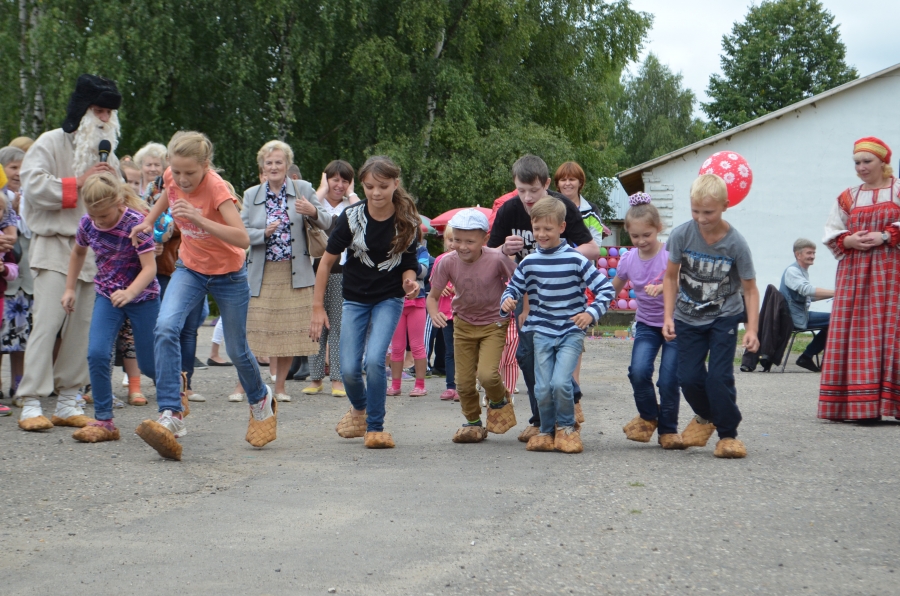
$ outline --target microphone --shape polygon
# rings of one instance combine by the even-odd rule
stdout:
[[[101,163],[105,163],[108,161],[109,155],[111,151],[111,145],[110,141],[106,140],[101,140],[99,144],[99,155]]]

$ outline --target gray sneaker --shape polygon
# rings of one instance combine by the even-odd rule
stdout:
[[[264,399],[254,404],[250,404],[251,413],[256,421],[262,421],[267,419],[274,415],[272,408],[273,392],[271,386],[266,385],[267,393]]]
[[[187,430],[184,421],[181,419],[173,416],[173,412],[170,410],[164,410],[160,415],[157,422],[171,432],[175,438],[181,438],[187,434]]]

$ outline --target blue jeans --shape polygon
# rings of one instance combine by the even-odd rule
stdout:
[[[802,355],[811,358],[822,352],[826,346],[831,313],[812,311],[808,313],[808,323],[806,328],[810,330],[820,330],[804,351]]]
[[[139,367],[143,374],[152,378],[156,376],[153,356],[154,328],[160,308],[159,298],[128,304],[121,308],[114,307],[109,299],[98,294],[95,299],[89,335],[88,360],[91,383],[94,400],[95,418],[102,420],[111,420],[113,416],[112,408],[113,398],[110,375],[110,353],[114,350],[116,339],[126,317],[130,320],[133,329],[135,349]]]
[[[680,396],[678,382],[678,370],[677,339],[667,343],[663,336],[661,327],[654,327],[637,321],[632,356],[628,376],[633,388],[635,401],[640,418],[650,421],[658,420],[658,434],[677,433]],[[657,386],[659,390],[659,404],[653,384],[653,378],[655,359],[661,348],[662,352]]]
[[[743,316],[741,314],[727,317],[720,317],[707,324],[694,326],[675,320],[675,329],[678,340],[678,377],[685,399],[697,415],[714,423],[720,438],[736,438],[738,426],[742,419],[736,400],[736,392],[734,376],[734,361],[738,328]],[[706,361],[709,355],[708,370]]]
[[[455,355],[453,341],[453,319],[447,321],[447,326],[442,329],[443,335],[443,341],[445,349],[444,355],[445,355],[444,361],[446,377],[446,389],[456,389],[455,376]]]
[[[572,332],[559,336],[551,336],[538,333],[533,333],[534,359],[535,393],[540,413],[540,425],[542,433],[552,433],[555,426],[570,427],[575,425],[573,382],[572,377],[583,348],[584,334],[580,332]]]
[[[368,304],[344,300],[343,304],[340,342],[341,374],[345,390],[353,408],[367,411],[367,429],[370,433],[383,431],[385,413],[386,385],[385,357],[405,304],[403,298],[390,298],[374,304]],[[365,367],[366,375],[365,384],[362,377],[364,351],[368,355]],[[371,325],[366,341],[360,340]]]
[[[197,338],[199,327],[205,318],[203,311],[208,312],[208,300],[204,299],[199,305],[192,310],[186,320],[180,337],[181,351],[181,370],[187,374],[187,385],[190,390],[191,384],[194,369],[194,363],[196,354]],[[164,299],[165,293],[171,279],[171,276],[157,275],[160,286],[160,300]]]
[[[519,342],[516,353],[516,360],[523,374],[529,399],[532,415],[528,423],[533,426],[541,426],[539,405],[535,396],[535,374],[533,337],[535,332],[523,332],[519,328]],[[579,384],[572,377],[571,382],[573,387],[574,403],[579,403],[582,396]],[[518,311],[515,318],[518,326]]]
[[[157,399],[160,410],[182,411],[179,376],[182,366],[182,340],[184,329],[195,310],[202,307],[207,294],[212,294],[219,306],[225,335],[228,339],[226,350],[237,371],[239,380],[251,405],[260,402],[267,394],[255,357],[251,354],[246,337],[246,323],[250,294],[245,265],[236,272],[219,275],[205,275],[188,269],[179,260],[171,277],[160,310],[156,328],[156,346],[155,353],[157,376]]]

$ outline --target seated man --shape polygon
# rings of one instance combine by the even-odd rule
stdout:
[[[834,297],[834,290],[815,287],[810,283],[808,269],[814,262],[816,254],[816,245],[812,241],[800,238],[792,245],[796,261],[787,267],[781,280],[780,291],[788,303],[795,330],[820,330],[804,352],[797,358],[796,365],[814,372],[821,372],[813,358],[823,351],[826,344],[830,313],[808,311],[810,301],[830,298]]]

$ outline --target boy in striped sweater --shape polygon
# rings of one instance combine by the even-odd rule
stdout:
[[[535,396],[539,406],[541,422],[540,433],[530,438],[527,445],[529,451],[559,451],[569,453],[581,453],[583,446],[575,419],[572,375],[582,351],[585,328],[594,324],[606,311],[615,293],[611,282],[596,269],[591,261],[561,240],[565,225],[566,206],[557,199],[548,197],[538,201],[531,210],[532,230],[539,249],[521,261],[501,299],[501,312],[505,314],[513,310],[523,295],[528,295],[530,310],[521,331],[534,333]],[[584,295],[586,287],[593,292],[595,299],[589,306]]]

